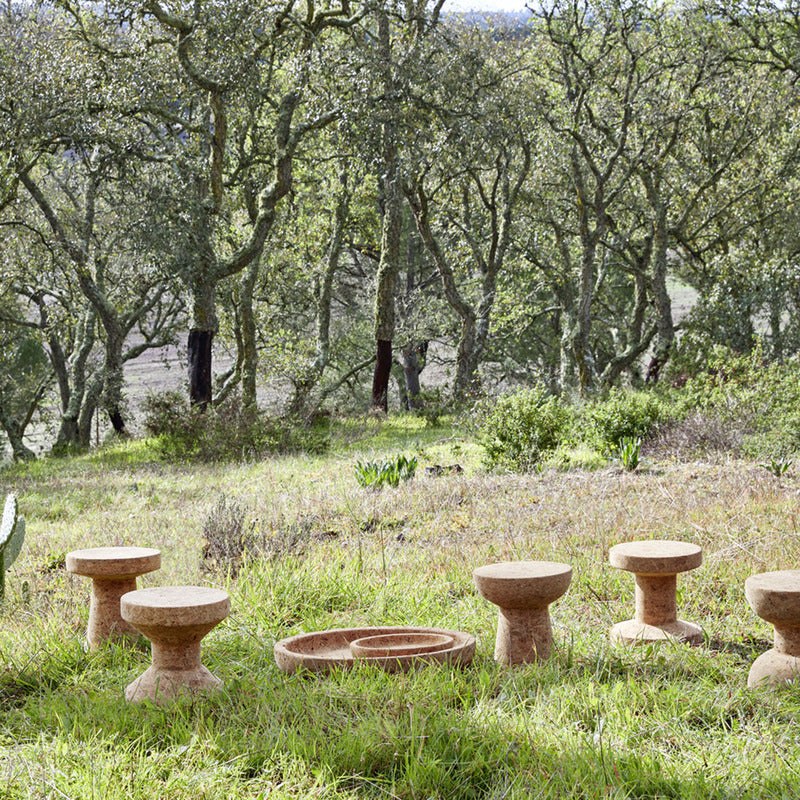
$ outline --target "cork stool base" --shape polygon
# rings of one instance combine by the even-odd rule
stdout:
[[[774,647],[757,658],[752,665],[748,677],[748,686],[752,688],[761,685],[776,685],[800,679],[800,570],[788,570],[757,574],[748,578],[745,583],[745,596],[756,614],[772,624],[775,628]]]
[[[92,578],[92,584],[87,639],[91,649],[96,649],[109,640],[136,637],[136,631],[122,619],[120,611],[120,599],[123,594],[135,590],[138,576],[159,569],[161,565],[161,552],[155,549],[134,547],[99,547],[69,552],[66,557],[66,568],[68,572]]]
[[[228,594],[221,590],[204,587],[181,586],[155,588],[134,591],[122,596],[121,609],[123,618],[152,642],[152,665],[126,688],[126,700],[133,702],[149,699],[157,703],[167,703],[183,692],[209,691],[219,688],[222,682],[201,664],[201,639],[228,615],[230,606]]]
[[[508,664],[528,663],[549,657],[552,649],[552,631],[548,606],[566,592],[572,578],[572,569],[569,565],[555,562],[529,561],[504,562],[483,566],[473,572],[474,581],[480,593],[488,600],[500,608],[494,655],[495,660]]]
[[[702,562],[702,551],[700,547],[691,543],[663,540],[630,542],[617,545],[610,549],[609,560],[612,566],[634,573],[636,586],[634,618],[616,625],[611,629],[610,637],[613,642],[628,644],[655,643],[665,641],[676,641],[699,645],[703,639],[702,629],[697,625],[677,618],[677,574],[698,567]]]

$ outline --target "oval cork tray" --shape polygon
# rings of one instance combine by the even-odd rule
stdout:
[[[281,640],[274,645],[274,656],[279,668],[285,672],[292,672],[304,668],[311,671],[324,673],[336,667],[349,669],[356,661],[378,666],[389,672],[405,671],[419,666],[438,663],[465,666],[472,662],[475,651],[475,637],[465,632],[445,629],[418,627],[374,627],[366,628],[332,629],[301,634]],[[355,658],[350,648],[351,642],[362,638],[397,634],[429,634],[450,636],[454,639],[452,645],[436,652],[410,653],[387,656]]]

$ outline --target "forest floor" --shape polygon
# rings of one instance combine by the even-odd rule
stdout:
[[[0,491],[16,491],[29,528],[23,553],[8,575],[8,593],[0,614],[0,782],[2,798],[192,798],[771,798],[800,796],[800,691],[794,684],[774,691],[747,689],[750,663],[771,645],[772,628],[750,611],[742,587],[749,574],[797,566],[800,481],[792,469],[779,480],[756,464],[732,459],[652,462],[629,474],[612,468],[524,475],[488,474],[481,469],[481,447],[453,425],[430,428],[414,417],[342,421],[328,456],[278,458],[242,465],[172,465],[157,461],[145,442],[130,442],[80,457],[0,470]],[[123,703],[123,688],[150,663],[147,644],[85,652],[89,581],[65,573],[64,558],[69,549],[117,544],[160,547],[163,569],[140,579],[140,586],[199,584],[223,587],[231,594],[231,615],[203,641],[203,661],[225,684],[209,698],[187,698],[168,708]],[[477,636],[476,659],[466,668],[431,667],[393,677],[366,665],[324,677],[282,674],[271,655],[275,641],[303,631],[375,625],[419,625],[461,629]],[[575,571],[568,593],[551,607],[556,652],[546,663],[508,669],[492,660],[497,611],[475,591],[471,572],[483,563],[520,559],[567,561]],[[608,565],[608,549],[618,542],[647,538],[688,540],[703,546],[704,564],[679,578],[680,616],[703,626],[704,643],[621,648],[608,643],[608,628],[633,614],[634,579]],[[355,460],[401,453],[419,458],[417,477],[395,489],[363,490],[354,479]],[[425,467],[459,464],[464,472],[434,477]],[[240,563],[235,554],[241,531],[253,549]],[[212,542],[222,554],[216,561],[202,560]]]

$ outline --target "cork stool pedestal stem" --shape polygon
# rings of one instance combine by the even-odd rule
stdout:
[[[638,622],[655,626],[667,625],[677,621],[677,575],[650,575],[636,574],[635,579],[635,614],[634,619]]]
[[[201,662],[201,639],[228,615],[230,606],[228,593],[208,587],[178,587],[164,587],[134,591],[122,596],[121,605],[122,617],[148,638],[152,645],[152,665],[126,688],[126,700],[133,702],[149,699],[157,703],[167,703],[183,692],[215,690],[223,684]]]
[[[513,664],[549,658],[552,648],[552,629],[548,606],[523,611],[512,609],[499,609],[494,655],[495,660]]]
[[[673,640],[695,644],[701,643],[703,638],[700,626],[679,619],[677,609],[677,574],[698,567],[702,562],[702,549],[695,544],[673,541],[659,540],[622,543],[611,548],[609,554],[609,560],[612,566],[635,573],[635,611],[634,618],[618,624],[611,629],[610,636],[613,641],[627,644],[646,643]]]
[[[761,685],[776,685],[800,679],[800,570],[788,570],[759,574],[749,577],[745,583],[745,596],[756,614],[774,626],[774,646],[755,660],[748,674],[748,686],[752,688]]]
[[[137,577],[114,579],[107,579],[99,577],[95,577],[92,582],[92,589],[89,608],[89,616],[87,628],[87,639],[92,649],[96,649],[101,643],[114,638],[133,638],[139,634],[120,617],[120,600],[123,594],[137,589]]]
[[[553,644],[549,605],[565,593],[571,581],[572,570],[569,565],[553,562],[521,561],[517,562],[504,562],[480,567],[474,571],[473,578],[480,593],[488,600],[499,607],[499,612],[494,655],[495,660],[508,664],[519,664],[549,658]]]
[[[66,567],[68,572],[92,578],[92,587],[87,634],[90,649],[97,649],[110,639],[134,638],[137,632],[121,618],[120,599],[126,593],[137,589],[137,576],[159,569],[161,564],[161,552],[155,549],[132,547],[102,547],[68,552],[66,559]]]

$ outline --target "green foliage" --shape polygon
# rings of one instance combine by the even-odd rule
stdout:
[[[696,411],[720,417],[729,429],[738,431],[743,441],[742,450],[744,455],[755,458],[777,458],[786,457],[800,450],[800,358],[794,357],[783,362],[766,360],[762,347],[758,344],[751,353],[743,355],[733,353],[725,348],[716,348],[704,371],[686,382],[675,394],[676,407],[681,415]]]
[[[237,461],[260,458],[269,455],[301,452],[319,454],[327,451],[329,440],[326,421],[323,417],[315,428],[296,420],[271,417],[258,409],[246,408],[235,398],[212,408],[203,409],[190,405],[187,399],[177,392],[148,396],[145,402],[145,426],[149,434],[154,437],[153,446],[162,457],[170,461],[193,460],[208,462],[219,461]]]
[[[16,498],[13,494],[9,494],[6,499],[0,529],[0,601],[5,597],[5,572],[13,564],[20,552],[25,536],[25,520],[18,516],[18,510]]]
[[[478,423],[486,453],[487,466],[491,468],[502,467],[518,471],[529,471],[535,468],[544,457],[554,452],[560,445],[569,442],[574,422],[574,412],[557,398],[550,395],[540,386],[500,397],[484,404],[478,411]]]
[[[586,408],[586,418],[588,427],[583,436],[594,443],[600,450],[613,451],[618,449],[624,439],[643,439],[652,433],[656,425],[665,421],[672,415],[668,405],[652,392],[636,392],[613,389],[607,399],[594,402]]]
[[[778,478],[782,477],[791,467],[793,463],[793,460],[784,456],[776,458],[772,458],[767,462],[759,464],[775,477]]]
[[[400,453],[395,458],[382,461],[357,461],[354,467],[357,481],[361,487],[379,490],[385,485],[395,488],[402,482],[408,481],[414,477],[418,463],[416,457],[408,458]]]
[[[457,411],[453,400],[446,397],[440,386],[433,389],[420,391],[414,401],[413,413],[424,420],[427,426],[436,427],[442,423],[442,418]]]
[[[654,432],[656,426],[672,417],[674,412],[670,403],[652,393],[613,390],[607,398],[575,407],[537,387],[506,396],[483,405],[478,420],[489,468],[499,466],[518,471],[527,471],[539,468],[546,462],[562,467],[574,464],[600,464],[599,458],[586,460],[586,453],[591,451],[619,458],[625,469],[634,470],[640,462],[641,442]],[[577,448],[585,454],[577,460],[572,456],[578,452]]]
[[[615,454],[614,458],[622,465],[623,469],[630,472],[636,470],[640,462],[641,438],[623,437],[620,441]]]
[[[37,412],[41,413],[42,401],[48,386],[52,380],[52,370],[46,353],[38,337],[24,327],[15,327],[10,323],[0,319],[0,427],[16,439],[11,441],[15,458],[23,460],[33,460],[35,454],[22,444],[22,438],[29,423]],[[13,300],[6,295],[0,297],[0,307],[11,313]]]

